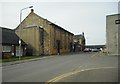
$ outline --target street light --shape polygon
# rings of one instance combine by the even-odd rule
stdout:
[[[29,6],[29,7],[24,8],[20,10],[20,21],[19,34],[19,61],[21,58],[21,54],[22,56],[21,51],[21,33],[22,23],[21,25],[22,17],[22,11],[29,8],[33,8],[33,6]]]

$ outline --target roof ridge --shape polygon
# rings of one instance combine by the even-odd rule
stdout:
[[[14,30],[9,28],[3,27],[0,26],[1,29],[4,29],[14,31]]]

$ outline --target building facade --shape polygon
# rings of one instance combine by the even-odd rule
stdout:
[[[74,39],[73,37],[74,41],[74,51],[83,51],[85,48],[85,44],[86,42],[85,37],[83,32],[82,34],[78,35],[74,35]]]
[[[72,51],[73,39],[73,33],[70,32],[55,24],[51,22],[46,19],[43,18],[36,14],[35,14],[33,9],[32,8],[30,13],[21,23],[15,30],[16,34],[26,43],[28,47],[27,46],[27,51],[26,53],[30,55],[48,55],[57,54],[66,53]]]
[[[0,27],[0,31],[2,34],[2,50],[1,48],[2,52],[2,58],[7,58],[20,56],[19,49],[19,38],[15,33],[15,31],[7,28]],[[26,45],[22,40],[21,52],[21,56],[25,56],[26,54],[25,49]]]
[[[120,36],[120,14],[115,14],[113,15],[108,15],[106,18],[106,43],[107,41],[106,45],[107,51],[109,55],[120,55],[120,38],[119,40]]]

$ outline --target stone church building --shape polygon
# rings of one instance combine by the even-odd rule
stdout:
[[[73,38],[74,34],[55,24],[49,21],[48,20],[41,17],[35,13],[33,9],[31,9],[31,11],[27,17],[21,22],[15,30],[16,34],[27,44],[27,50],[26,54],[29,55],[45,55],[60,54],[70,52],[72,51],[73,42]]]

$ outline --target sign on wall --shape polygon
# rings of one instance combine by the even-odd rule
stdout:
[[[115,24],[120,24],[120,20],[115,20]]]

